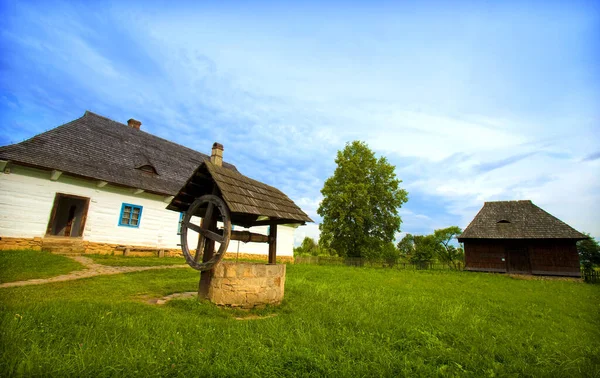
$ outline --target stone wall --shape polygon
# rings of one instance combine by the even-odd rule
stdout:
[[[235,307],[250,308],[267,304],[276,305],[280,304],[284,296],[284,292],[286,268],[286,264],[273,265],[254,263],[244,263],[222,262],[214,268],[208,295],[209,300],[218,305],[222,305]]]
[[[0,237],[0,250],[20,250],[29,249],[39,251],[41,251],[42,242],[42,238],[37,237],[31,238],[22,238],[4,237]]]
[[[37,237],[33,238],[22,238],[0,237],[0,250],[15,250],[30,249],[38,251],[42,249],[42,238]],[[83,249],[80,253],[91,254],[123,254],[123,248],[116,249],[125,245],[117,244],[94,242],[82,240]],[[251,260],[268,261],[268,255],[246,253],[226,252],[224,258],[228,260],[234,260],[238,259],[247,260]],[[130,245],[130,249],[129,256],[154,256],[158,255],[159,247],[154,250],[136,251],[136,247],[143,249],[152,249],[151,247]],[[171,257],[184,257],[180,248],[174,249],[163,248],[164,256]],[[294,263],[293,256],[277,256],[277,263]]]
[[[268,262],[268,255],[247,253],[242,252],[238,253],[234,252],[226,252],[224,258],[224,259],[229,260],[235,260],[239,259],[244,260],[254,260]],[[276,260],[278,264],[279,263],[294,263],[294,256],[277,256]],[[182,249],[174,249],[170,250],[166,250],[165,256],[178,256],[183,257]]]

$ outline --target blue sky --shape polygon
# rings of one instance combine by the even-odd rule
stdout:
[[[402,208],[402,231],[420,234],[451,225],[466,226],[486,200],[529,199],[577,229],[600,237],[600,4],[592,2],[418,2],[304,2],[300,4],[228,2],[132,2],[1,2],[0,10],[0,145],[18,142],[81,116],[86,109],[125,123],[130,117],[141,120],[143,130],[207,153],[215,140],[225,145],[224,157],[247,175],[280,188],[318,222],[317,209],[324,180],[333,173],[335,153],[351,140],[362,140],[396,166],[396,173],[409,193],[409,201]],[[319,235],[316,223],[299,229],[296,238]]]

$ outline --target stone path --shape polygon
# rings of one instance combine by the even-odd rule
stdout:
[[[95,263],[91,258],[80,256],[66,256],[84,265],[85,269],[71,272],[67,274],[44,279],[33,279],[25,281],[20,281],[4,283],[0,284],[0,288],[34,285],[75,280],[85,278],[102,275],[110,275],[141,271],[180,268],[189,267],[186,264],[180,265],[148,266],[149,267],[123,267],[107,266]]]

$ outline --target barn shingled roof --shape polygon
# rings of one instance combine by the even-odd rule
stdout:
[[[82,117],[33,137],[21,143],[0,147],[0,160],[6,160],[38,168],[58,170],[75,175],[139,189],[158,194],[175,195],[188,178],[201,163],[210,159],[207,155],[88,111]],[[140,168],[149,165],[153,167],[157,174],[146,172]],[[235,166],[224,162],[225,167],[235,171]]]
[[[483,207],[464,231],[458,238],[459,242],[465,239],[586,239],[587,236],[579,232],[534,204],[529,200],[521,200],[519,201],[503,201],[485,202]]]

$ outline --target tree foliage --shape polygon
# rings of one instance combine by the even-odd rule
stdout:
[[[406,234],[397,245],[399,255],[415,264],[420,265],[430,263],[436,260],[456,269],[459,267],[460,262],[464,260],[464,252],[462,248],[457,248],[450,244],[453,239],[463,231],[458,226],[452,226],[447,228],[435,230],[433,234],[427,235],[418,235]]]
[[[399,260],[400,256],[399,252],[393,242],[389,242],[384,245],[381,252],[381,256],[384,266],[391,267],[396,266]]]
[[[580,262],[586,270],[590,270],[594,268],[594,266],[600,266],[600,246],[598,242],[588,234],[585,234],[590,238],[583,240],[577,241],[577,248],[580,258]]]
[[[325,248],[333,250],[338,256],[365,257],[380,256],[389,243],[393,241],[395,233],[400,229],[401,219],[397,210],[407,201],[408,193],[400,187],[401,180],[397,179],[394,171],[395,167],[389,163],[385,157],[376,158],[373,153],[364,142],[356,141],[347,144],[343,150],[338,151],[336,159],[337,168],[332,176],[326,180],[321,192],[324,198],[318,209],[318,214],[324,218],[320,226],[321,234],[320,242]]]
[[[438,239],[433,235],[413,235],[414,247],[414,251],[409,260],[413,263],[420,264],[424,264],[432,262],[439,255],[443,249]]]
[[[457,269],[460,262],[464,260],[464,252],[462,248],[457,248],[450,244],[453,238],[462,233],[462,229],[456,226],[453,226],[442,229],[434,230],[434,235],[443,248],[438,251],[438,260],[443,263],[448,265],[450,267]]]
[[[318,256],[320,253],[319,247],[315,240],[309,237],[305,237],[302,242],[300,246],[294,248],[294,256],[305,255]]]
[[[400,241],[397,245],[397,248],[401,257],[405,259],[410,259],[413,253],[415,248],[414,243],[414,236],[411,234],[406,234]]]

